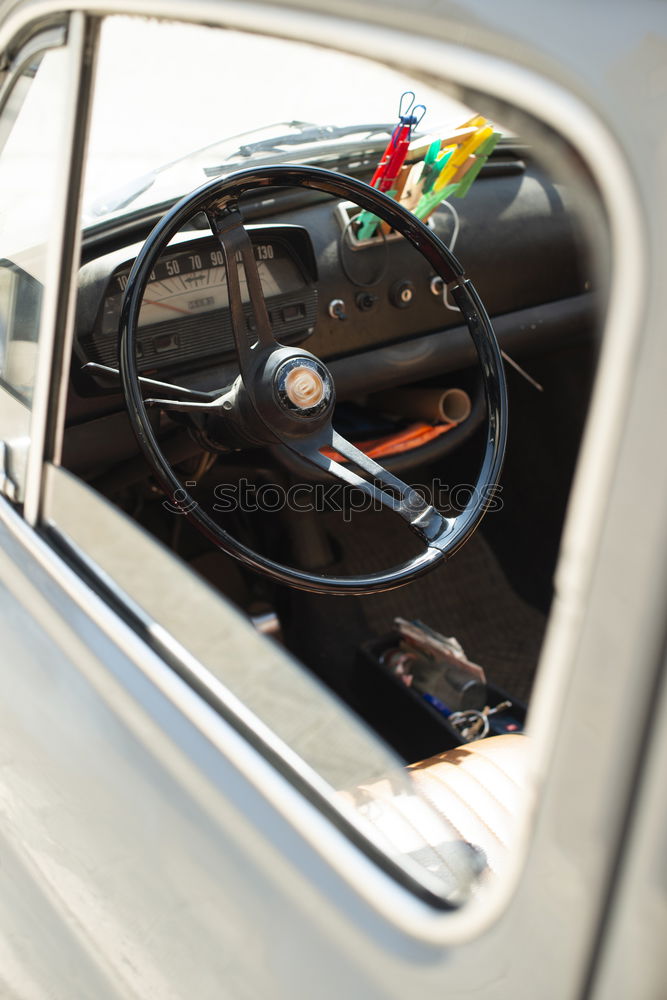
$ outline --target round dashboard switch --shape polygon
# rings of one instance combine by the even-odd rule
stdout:
[[[378,297],[370,292],[365,291],[357,293],[355,300],[357,307],[360,311],[368,311],[372,309],[378,301]]]
[[[392,304],[397,308],[406,308],[410,306],[414,299],[414,294],[415,290],[412,282],[408,280],[400,280],[391,286],[389,297]]]

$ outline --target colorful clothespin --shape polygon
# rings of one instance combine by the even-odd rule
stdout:
[[[421,180],[422,193],[425,193],[431,189],[436,178],[440,168],[436,165],[437,158],[441,148],[441,140],[435,140],[429,147],[423,162],[423,169],[420,180]]]
[[[459,144],[452,147],[448,158],[439,173],[430,191],[424,193],[413,210],[417,217],[425,221],[441,202],[452,195],[460,198],[466,195],[500,137],[500,133],[496,132],[486,119],[481,116],[476,116],[465,125],[470,126],[474,123],[472,134]]]
[[[393,131],[390,139],[371,180],[371,186],[385,193],[396,187],[398,179],[404,164],[411,138],[412,129],[421,121],[426,109],[424,105],[415,104],[416,97],[413,91],[407,91],[402,94],[399,102],[398,115],[399,121]],[[358,239],[369,239],[374,233],[379,220],[371,213],[363,210],[358,218]]]
[[[414,105],[415,95],[410,91],[402,95],[399,107],[399,120],[372,179],[373,186],[395,198],[424,222],[441,202],[450,196],[464,197],[501,136],[483,115],[475,115],[445,136],[424,136],[415,140],[410,139],[411,128],[422,118],[415,113],[424,106]],[[376,233],[380,220],[372,213],[363,211],[357,219],[357,235],[359,239],[368,239]],[[381,232],[389,232],[389,224],[382,223]]]
[[[462,198],[467,194],[473,182],[477,177],[500,137],[500,133],[494,132],[492,136],[480,147],[475,156],[475,161],[471,168],[467,171],[453,193],[455,197]]]

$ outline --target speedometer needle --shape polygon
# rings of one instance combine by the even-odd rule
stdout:
[[[183,314],[188,315],[190,314],[189,310],[184,309],[162,302],[152,300],[148,300],[144,299],[142,304],[148,305],[157,306]]]

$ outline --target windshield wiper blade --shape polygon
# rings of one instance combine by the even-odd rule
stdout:
[[[329,141],[355,134],[364,134],[368,137],[380,133],[390,133],[395,126],[390,123],[374,123],[344,126],[336,126],[330,125],[324,126],[300,122],[291,122],[290,126],[299,127],[299,131],[242,145],[226,159],[231,159],[237,156],[249,157],[257,152],[274,150],[282,146],[312,144]]]
[[[251,161],[240,162],[238,158],[230,162],[204,168],[204,174],[209,178],[219,177],[237,171],[249,163],[253,167],[271,166],[286,163],[304,162],[309,164],[322,163],[329,164],[331,169],[335,169],[334,165],[343,160],[353,158],[361,160],[370,154],[375,154],[386,146],[386,138],[371,138],[364,140],[357,139],[337,142],[332,148],[322,141],[299,147],[298,161],[295,149],[287,150],[266,151],[262,154],[255,155]]]
[[[280,147],[309,145],[316,147],[346,136],[361,134],[368,138],[380,133],[391,133],[394,123],[375,123],[343,126],[321,125],[299,121],[290,121],[255,129],[214,142],[160,166],[95,199],[87,208],[88,214],[94,218],[110,214],[127,207],[154,184],[159,176],[188,161],[194,161],[203,154],[217,147],[229,148],[233,143],[244,137],[264,133],[269,129],[292,128],[296,131],[239,145],[227,158],[225,163],[203,168],[205,176],[214,177],[237,168],[239,156],[247,159],[257,152],[276,152],[276,159],[272,162],[281,162],[289,159],[290,153],[280,152]],[[229,163],[236,158],[237,164]]]

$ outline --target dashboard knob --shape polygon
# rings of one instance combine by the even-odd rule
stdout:
[[[389,296],[392,304],[398,308],[406,308],[410,306],[414,299],[414,284],[408,280],[399,280],[391,288]]]
[[[331,318],[343,321],[347,319],[346,308],[344,300],[338,298],[331,300],[328,306],[328,312]]]
[[[357,307],[360,311],[368,311],[372,309],[378,301],[378,297],[370,292],[365,291],[357,293],[355,300]]]

